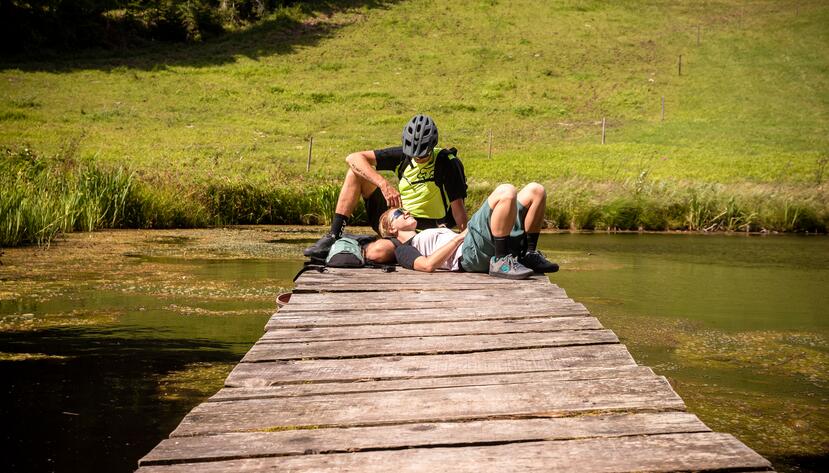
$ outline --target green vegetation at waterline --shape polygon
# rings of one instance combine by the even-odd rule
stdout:
[[[102,170],[93,165],[69,159],[42,160],[27,147],[17,151],[4,150],[0,167],[0,245],[7,246],[27,243],[48,244],[57,233],[77,230],[90,231],[96,228],[118,226],[123,222],[128,197],[132,191],[133,177],[122,169]]]
[[[188,188],[179,183],[141,177],[121,166],[115,167],[102,165],[93,158],[79,159],[74,154],[75,148],[71,145],[55,156],[42,156],[27,148],[1,150],[0,163],[0,247],[32,243],[47,245],[59,232],[88,231],[101,228],[150,228],[201,227],[211,225],[257,223],[297,223],[310,224],[321,223],[333,213],[338,189],[329,185],[293,188],[283,187],[258,187],[242,182],[208,182]]]
[[[334,185],[255,185],[242,181],[211,180],[187,187],[181,183],[148,178],[121,167],[105,167],[92,158],[80,159],[73,156],[71,145],[63,153],[50,157],[40,156],[28,148],[3,150],[0,166],[0,245],[11,246],[30,243],[47,244],[60,232],[87,231],[102,228],[151,228],[196,227],[227,224],[329,224],[335,206],[339,189]],[[712,184],[672,183],[650,179],[645,171],[635,179],[613,184],[601,184],[578,178],[560,179],[544,183],[550,191],[546,217],[550,228],[579,230],[664,230],[826,232],[829,227],[828,197],[823,189],[816,193],[789,186],[762,185],[726,186]],[[491,191],[491,187],[478,185],[471,188],[467,202],[470,213]],[[353,223],[366,223],[362,205],[356,213]]]
[[[827,67],[829,5],[820,1],[694,2],[511,1],[434,0],[426,2],[348,2],[317,8],[330,2],[307,2],[290,12],[290,21],[265,15],[264,19],[202,42],[121,50],[88,50],[50,58],[0,59],[0,146],[16,150],[26,145],[43,155],[60,154],[64,143],[77,141],[83,160],[98,170],[130,168],[135,206],[115,225],[151,227],[246,222],[324,223],[329,217],[349,152],[395,145],[406,120],[417,111],[431,114],[441,127],[441,145],[458,147],[472,188],[470,210],[499,182],[542,182],[550,189],[548,219],[558,228],[820,231],[826,230],[829,78]],[[310,137],[314,139],[310,173],[306,171]],[[606,144],[601,144],[602,118],[606,117]]]

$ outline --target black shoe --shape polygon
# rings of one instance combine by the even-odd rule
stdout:
[[[321,238],[313,245],[305,249],[303,253],[306,257],[325,259],[331,247],[338,238],[334,235],[329,233]]]
[[[532,251],[519,258],[520,263],[538,273],[548,273],[557,272],[559,268],[558,264],[548,261],[540,251]]]

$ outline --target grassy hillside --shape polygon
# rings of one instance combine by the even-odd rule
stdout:
[[[829,6],[825,2],[751,1],[667,2],[659,1],[430,1],[412,2],[357,2],[333,11],[287,10],[254,26],[208,42],[119,52],[83,52],[74,57],[3,64],[0,74],[0,144],[15,150],[26,144],[42,155],[58,154],[75,142],[79,153],[102,165],[125,165],[136,172],[137,181],[168,189],[186,189],[195,206],[203,210],[207,185],[223,185],[235,197],[241,185],[266,193],[336,183],[345,171],[343,159],[348,152],[397,144],[402,125],[413,113],[429,113],[437,120],[444,144],[458,147],[477,197],[500,181],[542,181],[554,189],[549,216],[555,225],[580,228],[727,228],[719,214],[737,212],[731,229],[824,230],[829,222],[825,167],[829,153]],[[315,138],[312,171],[306,174],[308,137]],[[601,117],[607,117],[606,145],[601,144]],[[492,159],[488,158],[489,130],[493,130]],[[692,225],[697,211],[711,215]],[[790,206],[807,220],[791,219]],[[694,198],[711,207],[694,210]],[[678,55],[682,54],[682,75],[678,75]]]

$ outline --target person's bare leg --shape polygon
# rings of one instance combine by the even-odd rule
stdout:
[[[517,210],[516,206],[517,194],[515,187],[509,184],[503,184],[498,186],[488,198],[488,203],[492,211],[490,219],[490,230],[493,237],[494,250],[495,254],[491,256],[488,274],[495,277],[511,279],[524,279],[532,275],[533,271],[523,266],[509,252],[509,246],[510,233],[516,220]]]
[[[490,223],[490,230],[494,238],[508,237],[515,221],[517,211],[515,203],[517,196],[515,187],[509,184],[501,184],[493,191],[488,198],[488,203],[492,211]]]
[[[518,260],[527,267],[541,273],[548,273],[555,272],[559,269],[558,265],[547,260],[545,256],[537,251],[537,245],[544,218],[546,206],[546,192],[543,186],[537,183],[533,182],[524,187],[518,194],[518,202],[527,209],[523,223],[525,231],[526,241],[526,253]]]
[[[349,168],[343,182],[333,217],[329,233],[320,238],[315,244],[305,249],[303,253],[306,256],[318,258],[323,258],[327,253],[334,241],[341,236],[349,218],[351,217],[361,196],[366,199],[373,193],[376,188],[374,184],[360,177]]]
[[[540,233],[544,219],[546,206],[546,192],[544,187],[540,184],[533,182],[521,189],[517,197],[518,201],[527,211],[524,221],[525,232],[530,233]]]
[[[359,201],[360,197],[367,198],[373,193],[376,188],[374,184],[362,178],[349,169],[345,177],[338,199],[335,212],[350,218]]]

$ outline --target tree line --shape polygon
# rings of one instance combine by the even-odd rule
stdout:
[[[257,21],[280,8],[305,2],[285,0],[0,0],[0,51],[5,54],[17,55],[47,50],[62,51],[89,48],[121,48],[139,46],[152,42],[196,42]]]

